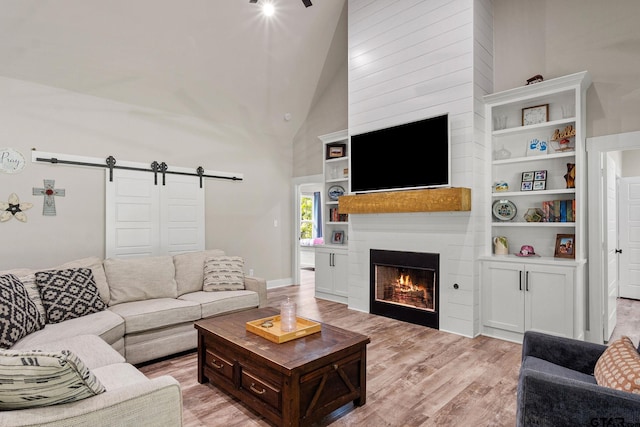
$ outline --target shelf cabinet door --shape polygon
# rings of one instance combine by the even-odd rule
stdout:
[[[573,320],[574,316],[574,269],[570,267],[565,267],[534,265],[528,265],[525,274],[526,289],[525,308],[525,329],[572,338],[574,334]]]
[[[333,285],[331,261],[332,256],[330,251],[316,247],[315,264],[315,288],[316,292],[333,293]]]
[[[315,281],[315,291],[316,297],[346,303],[348,295],[347,276],[348,262],[348,258],[346,249],[337,248],[317,247],[316,252]]]
[[[334,290],[335,294],[344,297],[348,297],[347,274],[348,276],[347,266],[348,268],[348,257],[345,251],[334,251],[333,274],[333,278]]]
[[[523,265],[518,264],[495,262],[484,262],[482,269],[482,303],[483,325],[490,327],[520,333],[524,332],[525,325],[524,320],[524,277]]]

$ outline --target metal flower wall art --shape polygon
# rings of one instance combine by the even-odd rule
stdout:
[[[18,196],[13,192],[9,197],[7,202],[0,202],[0,222],[5,222],[9,220],[13,217],[22,222],[27,222],[27,217],[24,211],[29,209],[34,205],[31,203],[21,203]]]

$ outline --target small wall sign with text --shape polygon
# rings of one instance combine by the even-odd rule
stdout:
[[[563,130],[557,129],[554,132],[551,138],[553,145],[554,150],[557,152],[571,151],[574,150],[575,145],[574,145],[576,133],[576,130],[573,125],[567,125]]]
[[[24,168],[25,164],[25,159],[23,155],[15,149],[9,148],[0,148],[0,172],[9,173],[15,173],[19,172]]]

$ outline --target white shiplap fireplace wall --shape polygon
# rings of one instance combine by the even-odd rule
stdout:
[[[348,264],[349,308],[369,312],[369,249],[380,249],[440,253],[440,329],[468,336],[476,336],[479,331],[479,266],[477,260],[485,246],[484,214],[487,210],[482,191],[485,180],[485,152],[482,96],[493,91],[493,22],[491,0],[403,0],[397,1],[349,0],[349,133],[356,134],[446,113],[450,116],[452,151],[452,185],[456,187],[470,187],[472,192],[472,212],[376,214],[350,214]],[[428,144],[428,137],[417,135],[415,141],[390,141],[390,148],[402,150],[404,144]],[[379,173],[390,174],[398,165],[386,165]],[[430,160],[426,146],[425,168]]]

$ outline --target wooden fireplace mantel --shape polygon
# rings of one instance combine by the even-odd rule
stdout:
[[[398,191],[373,193],[353,195],[347,195],[339,197],[339,213],[344,214],[401,213],[420,212],[471,211],[471,188],[456,187],[455,188],[446,188]]]

